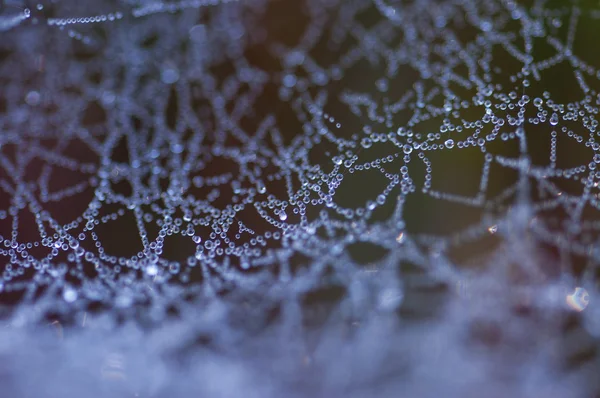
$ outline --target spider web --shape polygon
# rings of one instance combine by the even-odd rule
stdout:
[[[597,304],[600,157],[597,124],[600,57],[587,45],[595,34],[599,11],[581,2],[322,0],[186,1],[2,2],[0,54],[0,250],[6,343],[0,350],[14,364],[6,368],[7,389],[14,397],[44,394],[116,396],[238,396],[241,390],[257,396],[396,396],[399,389],[409,396],[480,396],[479,390],[498,391],[499,396],[588,396],[597,389],[594,380],[600,313]],[[32,387],[27,378],[39,374],[44,382]]]

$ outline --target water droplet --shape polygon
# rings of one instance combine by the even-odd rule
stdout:
[[[405,240],[406,239],[405,236],[404,232],[401,232],[396,238],[397,243],[402,244]]]
[[[70,287],[66,287],[63,291],[63,298],[66,302],[71,303],[77,300],[78,296],[77,292],[72,288]]]
[[[158,268],[156,265],[152,264],[146,268],[146,271],[147,275],[152,276],[156,276],[158,273]]]
[[[585,310],[589,303],[590,299],[589,294],[586,289],[580,287],[576,287],[574,291],[570,294],[566,296],[566,302],[568,307],[578,312]]]
[[[287,220],[287,216],[286,212],[282,210],[279,214],[279,217],[281,221],[283,221]]]
[[[376,80],[376,85],[378,90],[382,92],[386,92],[388,89],[388,83],[387,79],[383,78]]]
[[[264,194],[266,191],[266,187],[263,181],[262,180],[258,180],[257,183],[257,189],[259,193]]]
[[[164,67],[161,72],[161,81],[166,84],[171,84],[175,83],[179,80],[180,74],[179,76],[179,71],[175,66],[171,65]]]
[[[26,96],[25,100],[27,104],[31,106],[35,106],[39,104],[40,102],[41,97],[39,92],[35,91],[30,91]]]
[[[366,137],[361,140],[361,146],[366,149],[370,148],[372,145],[372,140],[370,138],[366,138]]]
[[[289,88],[291,88],[295,86],[297,81],[297,79],[295,75],[291,74],[287,74],[283,79],[283,85]]]

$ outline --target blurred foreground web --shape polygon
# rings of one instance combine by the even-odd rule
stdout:
[[[2,310],[0,381],[7,397],[283,397],[592,397],[600,391],[597,380],[600,309],[598,302],[600,144],[596,117],[600,106],[600,52],[594,50],[600,11],[583,2],[521,1],[246,0],[242,1],[193,0],[170,2],[118,0],[6,1],[0,2],[0,296]]]

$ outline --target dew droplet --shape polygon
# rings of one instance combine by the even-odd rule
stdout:
[[[568,307],[578,312],[585,310],[589,303],[590,299],[589,294],[586,289],[580,287],[576,287],[574,291],[570,294],[566,296],[566,302]]]
[[[62,293],[63,298],[66,302],[71,303],[77,300],[78,296],[77,291],[70,287],[66,287],[63,291],[63,295]]]
[[[158,267],[154,264],[150,264],[146,269],[146,274],[150,276],[156,276],[158,273]]]
[[[285,211],[282,210],[279,214],[279,217],[281,221],[283,221],[287,220],[287,216],[288,217]]]
[[[171,65],[164,67],[161,72],[161,81],[166,84],[172,84],[176,83],[179,79],[180,75],[179,76],[179,71],[175,66]]]

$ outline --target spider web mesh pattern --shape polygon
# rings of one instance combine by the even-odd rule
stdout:
[[[599,392],[597,351],[600,328],[598,281],[600,214],[600,148],[597,116],[600,103],[600,52],[593,50],[600,11],[586,2],[448,0],[313,0],[51,1],[39,2],[0,1],[0,272],[2,386],[9,397],[188,397],[401,396],[414,397],[590,397]]]

